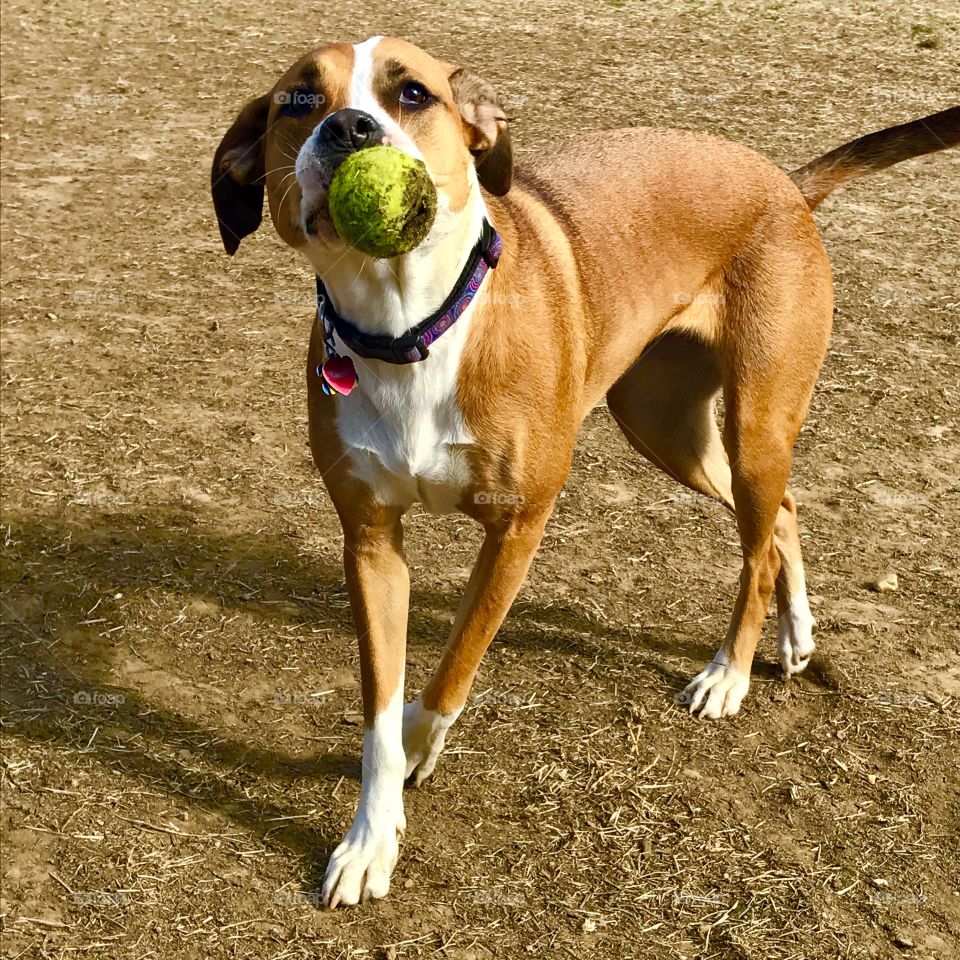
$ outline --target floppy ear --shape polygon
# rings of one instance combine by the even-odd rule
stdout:
[[[512,180],[512,149],[506,115],[493,86],[463,67],[457,67],[448,79],[463,121],[465,139],[468,147],[474,156],[479,181],[486,190],[495,195],[502,196],[509,191]]]
[[[214,206],[224,247],[228,255],[234,255],[242,238],[255,231],[261,223],[264,197],[264,142],[271,96],[267,94],[248,103],[241,112],[222,140],[215,154],[211,175],[211,187]]]

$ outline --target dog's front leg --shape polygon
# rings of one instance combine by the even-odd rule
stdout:
[[[553,500],[544,506],[525,508],[510,518],[486,523],[486,536],[457,613],[448,643],[436,672],[424,689],[421,697],[404,707],[403,734],[407,777],[414,776],[414,785],[419,785],[433,770],[444,745],[446,734],[462,710],[483,655],[507,614],[527,572],[540,542],[544,527],[553,509]]]
[[[394,508],[373,506],[362,521],[352,521],[343,513],[345,574],[359,641],[363,707],[365,724],[360,802],[352,826],[329,860],[323,887],[324,903],[332,908],[385,896],[399,854],[399,839],[405,828],[402,792],[406,764],[401,737],[406,633],[409,595],[409,576],[402,552],[401,512]]]

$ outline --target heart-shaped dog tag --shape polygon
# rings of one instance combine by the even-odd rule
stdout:
[[[324,383],[332,390],[345,396],[353,390],[359,380],[352,358],[336,356],[329,359],[322,365],[320,372]]]

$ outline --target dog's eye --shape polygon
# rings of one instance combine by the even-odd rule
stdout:
[[[324,104],[324,97],[308,88],[304,87],[288,91],[281,91],[276,95],[277,101],[280,106],[280,113],[285,116],[296,117],[305,116]]]
[[[411,81],[404,84],[401,90],[399,100],[400,104],[405,107],[415,109],[422,107],[428,104],[433,98],[429,91],[421,84],[417,82]]]

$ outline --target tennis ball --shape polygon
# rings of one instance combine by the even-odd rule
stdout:
[[[437,202],[436,191],[423,163],[393,146],[374,146],[353,152],[337,169],[330,186],[328,199],[331,218],[339,237],[349,245],[375,258],[392,258],[412,250],[427,236],[435,218]]]

